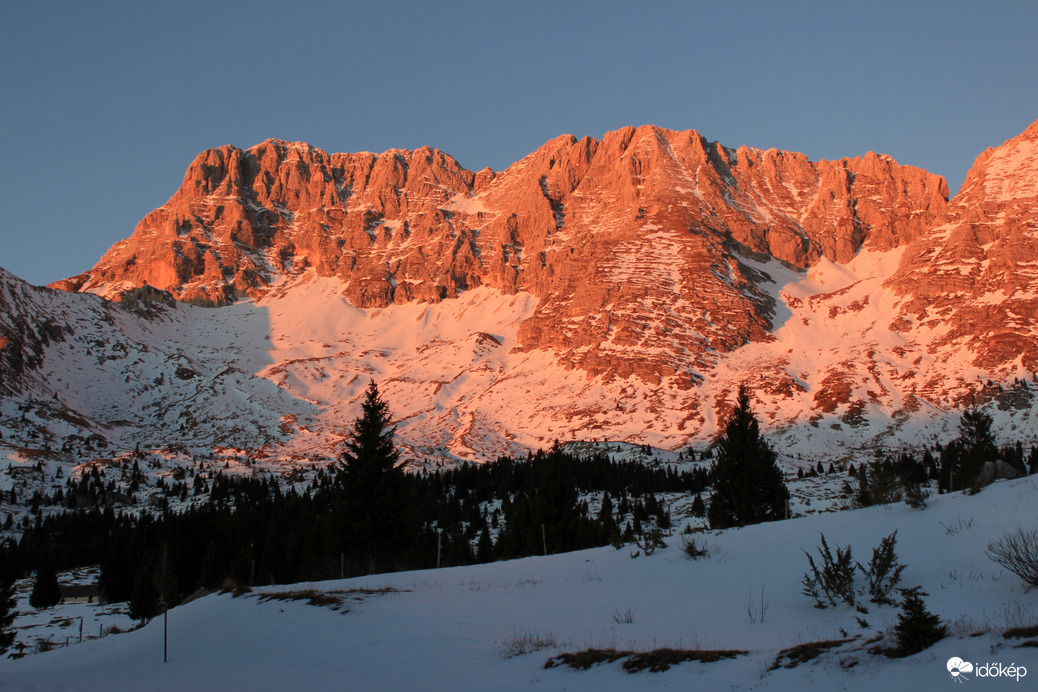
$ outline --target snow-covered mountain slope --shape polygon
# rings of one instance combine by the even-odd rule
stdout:
[[[606,548],[460,568],[380,575],[349,580],[260,588],[246,595],[212,594],[168,612],[168,663],[162,663],[164,623],[160,617],[142,629],[11,661],[0,659],[0,686],[21,690],[183,690],[379,689],[508,690],[746,689],[945,690],[954,684],[946,664],[955,657],[975,664],[966,683],[1025,689],[1038,669],[1034,637],[1004,638],[1006,629],[1038,626],[1038,594],[983,554],[989,541],[1021,526],[1028,528],[1038,512],[1038,489],[1032,477],[995,483],[972,497],[957,493],[934,497],[923,511],[896,504],[698,535],[714,550],[709,558],[689,562],[682,557],[677,535],[664,550],[632,559],[632,549]],[[873,548],[896,530],[903,586],[923,586],[925,606],[947,626],[949,636],[921,653],[895,660],[868,650],[892,645],[899,607],[877,605],[860,595],[861,611],[844,604],[820,610],[801,591],[801,576],[809,569],[803,550],[816,555],[822,532],[830,545],[851,547],[854,559],[867,564]],[[626,673],[618,660],[580,671],[566,667],[544,668],[549,657],[594,647],[641,652],[667,647],[694,650],[739,650],[745,653],[729,660],[679,663],[663,673]],[[803,663],[771,669],[781,651],[814,642],[834,642],[834,647]],[[982,679],[976,669],[989,663],[1027,668],[1022,679]]]
[[[0,404],[0,443],[12,449],[68,451],[70,460],[183,444],[202,457],[227,447],[270,463],[319,462],[335,457],[369,379],[376,379],[393,412],[404,457],[414,461],[460,458],[482,461],[560,442],[597,439],[643,443],[666,449],[710,444],[740,382],[754,389],[756,411],[781,452],[813,458],[838,459],[875,446],[895,448],[954,438],[958,404],[965,399],[987,400],[1001,434],[1031,443],[1036,430],[1029,372],[1019,368],[999,371],[975,367],[967,351],[933,349],[926,332],[898,333],[885,328],[900,299],[882,283],[896,267],[902,249],[882,253],[863,252],[845,267],[824,260],[805,273],[743,259],[779,307],[771,341],[749,343],[727,355],[711,354],[712,367],[696,388],[684,386],[678,374],[654,384],[637,377],[594,376],[559,363],[551,350],[517,350],[519,326],[536,309],[537,299],[526,293],[507,295],[486,286],[440,302],[356,308],[343,297],[341,280],[310,275],[262,297],[213,310],[158,300],[146,311],[131,311],[95,297],[34,288],[4,274],[2,288],[6,396]],[[105,439],[107,448],[81,442],[92,434]],[[17,353],[34,354],[19,369],[12,366]],[[986,387],[992,377],[1005,386]]]
[[[935,345],[972,353],[974,363],[983,367],[1018,365],[1031,371],[1038,370],[1038,261],[1038,121],[1020,135],[979,155],[959,194],[951,201],[943,218],[907,248],[897,272],[889,281],[890,288],[907,299],[900,307],[900,318],[891,326],[899,331],[933,331]]]
[[[331,155],[308,145],[271,140],[246,150],[223,146],[203,153],[190,165],[180,188],[167,203],[144,218],[130,237],[114,245],[91,271],[52,285],[114,297],[145,284],[169,291],[179,299],[226,305],[244,294],[255,298],[309,274],[342,280],[342,293],[354,306],[372,308],[417,301],[435,303],[480,286],[538,297],[536,309],[522,321],[516,346],[525,351],[551,350],[558,362],[594,375],[636,376],[651,383],[679,374],[678,386],[692,386],[709,366],[707,352],[727,352],[749,341],[768,340],[773,307],[731,250],[741,248],[804,268],[823,258],[846,263],[862,248],[882,250],[903,245],[922,233],[945,209],[948,189],[942,178],[874,154],[862,158],[812,162],[797,153],[724,148],[693,131],[678,132],[647,125],[608,133],[600,140],[559,136],[502,172],[469,172],[447,155],[431,149]]]
[[[827,459],[853,457],[876,447],[897,448],[950,439],[963,406],[986,405],[1002,438],[1034,443],[1038,433],[1033,394],[1038,363],[1038,205],[1033,178],[1038,152],[1038,125],[979,157],[961,194],[946,203],[941,179],[878,156],[819,163],[785,152],[726,149],[697,135],[649,127],[612,132],[600,141],[559,137],[505,171],[469,173],[438,151],[330,155],[305,145],[268,142],[243,152],[230,146],[207,152],[191,165],[180,190],[86,275],[59,284],[77,294],[35,288],[0,272],[0,446],[20,460],[66,451],[71,461],[178,443],[202,457],[226,449],[270,463],[319,462],[335,456],[369,378],[376,379],[396,418],[399,442],[408,460],[491,459],[562,441],[608,439],[674,449],[710,443],[742,383],[753,389],[754,407],[781,453]],[[188,298],[229,303],[213,310],[176,303],[146,282]],[[89,292],[127,298],[123,308]]]
[[[138,444],[143,447],[185,442],[209,446],[233,444],[245,438],[255,447],[277,438],[280,410],[298,410],[301,404],[269,381],[253,376],[264,364],[269,331],[262,312],[245,305],[220,313],[175,303],[157,292],[155,302],[131,310],[102,299],[29,286],[0,269],[0,324],[5,342],[0,354],[4,361],[0,425],[7,445],[23,443],[25,448],[39,452],[68,452],[72,458],[101,455]]]

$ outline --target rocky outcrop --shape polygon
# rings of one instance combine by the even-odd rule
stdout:
[[[608,133],[601,140],[560,136],[502,172],[465,170],[452,157],[431,148],[331,155],[308,145],[271,140],[244,151],[228,145],[201,153],[188,169],[183,184],[167,203],[144,218],[129,239],[117,243],[91,271],[52,286],[113,297],[148,284],[186,301],[219,306],[242,295],[258,296],[307,272],[342,278],[345,298],[358,307],[377,307],[412,301],[440,301],[482,284],[510,293],[526,290],[540,299],[536,312],[521,327],[518,350],[552,349],[564,363],[592,373],[660,379],[674,376],[676,386],[691,386],[713,356],[751,341],[768,340],[775,306],[756,286],[762,277],[734,254],[778,259],[800,269],[825,258],[845,263],[863,247],[888,250],[916,239],[945,212],[947,189],[944,179],[871,153],[862,158],[812,162],[802,155],[772,150],[728,149],[692,131],[678,132],[647,126]]]
[[[985,368],[1016,362],[1029,372],[1038,369],[1038,182],[1038,120],[1022,134],[978,156],[961,189],[935,224],[907,248],[897,272],[888,283],[907,300],[892,330],[935,330],[932,348],[955,347],[972,353],[975,366]]]
[[[344,429],[372,376],[390,401],[406,458],[489,459],[563,441],[599,438],[668,447],[706,443],[719,432],[740,384],[753,389],[755,413],[790,454],[825,452],[847,459],[878,447],[954,437],[959,408],[972,404],[998,411],[1003,430],[1034,430],[1038,329],[1038,125],[979,157],[961,192],[948,203],[944,180],[877,155],[815,163],[798,154],[721,147],[694,133],[632,127],[595,138],[558,137],[504,171],[469,172],[435,149],[330,155],[306,145],[271,141],[244,151],[227,147],[206,152],[191,165],[181,189],[88,273],[59,283],[64,290],[100,293],[120,302],[29,286],[0,269],[0,422],[6,443],[47,452],[75,436],[103,435],[124,450],[177,436],[198,449],[247,448],[258,458],[322,462],[338,453]],[[225,310],[190,309],[173,299],[223,304],[242,294],[257,301]]]

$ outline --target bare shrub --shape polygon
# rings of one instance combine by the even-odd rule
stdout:
[[[681,551],[683,556],[690,561],[708,558],[715,552],[714,548],[707,543],[704,539],[694,536],[683,535],[681,538]]]
[[[527,654],[544,649],[557,647],[556,635],[552,632],[541,633],[530,630],[522,630],[516,629],[502,640],[498,642],[500,652],[502,657],[509,658]]]
[[[622,611],[619,609],[614,610],[613,617],[614,621],[620,624],[632,624],[635,620],[635,615],[633,609],[629,608]]]
[[[658,549],[662,549],[667,547],[666,543],[663,539],[663,533],[658,527],[647,530],[641,540],[636,540],[636,544],[646,556],[650,556]]]
[[[753,595],[751,590],[748,600],[747,614],[751,624],[764,624],[769,604],[765,599],[764,588],[762,585],[761,590],[760,606],[754,605]]]
[[[1028,529],[1018,528],[988,543],[985,553],[989,558],[1022,579],[1026,585],[1028,589],[1038,587],[1038,528]]]
[[[963,531],[967,531],[972,528],[973,517],[971,517],[967,520],[963,520],[962,516],[957,516],[957,524],[947,525],[942,522],[937,522],[945,529],[946,535],[955,535]]]

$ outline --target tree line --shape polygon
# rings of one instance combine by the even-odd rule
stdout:
[[[166,493],[185,498],[192,492],[197,501],[179,512],[162,503],[157,512],[124,513],[98,498],[134,493],[147,482],[137,463],[122,470],[126,487],[106,479],[96,468],[70,484],[60,499],[67,511],[26,522],[20,542],[0,547],[0,584],[33,571],[47,575],[74,567],[100,564],[102,589],[109,601],[129,601],[134,618],[146,619],[158,612],[161,598],[173,605],[198,590],[340,578],[379,572],[466,564],[624,543],[672,526],[669,512],[657,493],[693,494],[692,515],[705,516],[713,529],[777,520],[788,516],[789,493],[774,452],[761,433],[746,388],[740,388],[736,406],[709,456],[715,463],[693,469],[611,460],[607,454],[574,455],[556,446],[523,456],[411,475],[401,471],[389,411],[372,381],[337,466],[321,473],[301,492],[271,478],[228,476],[211,467],[206,479],[201,463],[190,487],[183,468],[158,483]],[[1018,473],[1038,472],[1038,446],[1026,453],[1021,444],[996,447],[990,417],[972,408],[962,415],[959,438],[920,456],[904,453],[849,467],[859,505],[926,499],[922,487],[936,480],[939,492],[980,486],[992,465]],[[700,496],[709,489],[709,506]]]
[[[211,589],[338,578],[378,572],[467,564],[600,546],[652,527],[669,527],[669,515],[656,493],[701,493],[709,484],[708,469],[685,470],[610,460],[607,455],[575,456],[558,447],[488,464],[465,463],[455,468],[411,475],[400,470],[387,409],[373,382],[335,472],[323,472],[306,491],[284,490],[275,479],[213,474],[209,481],[194,485],[207,499],[178,512],[166,507],[158,514],[118,512],[111,506],[82,506],[35,520],[23,533],[20,541],[3,549],[2,561],[11,576],[100,563],[102,587],[109,601],[129,601],[133,617],[144,619],[157,613],[164,590],[166,603],[174,604],[201,588]],[[601,497],[607,511],[590,511],[587,497]],[[105,487],[92,473],[85,486]]]

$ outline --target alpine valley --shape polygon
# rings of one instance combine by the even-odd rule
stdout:
[[[277,469],[312,468],[336,457],[371,378],[376,381],[394,416],[399,448],[413,467],[460,460],[483,461],[562,443],[608,441],[672,451],[710,445],[744,382],[766,433],[787,464],[802,456],[835,460],[951,439],[964,407],[982,405],[995,419],[995,433],[1033,442],[1038,434],[1035,372],[1038,368],[1038,127],[1038,121],[1017,137],[979,155],[960,192],[950,199],[945,179],[881,155],[814,162],[793,152],[725,147],[698,134],[642,126],[591,138],[557,137],[503,171],[469,171],[435,148],[332,155],[306,144],[269,140],[246,150],[225,146],[205,151],[189,165],[181,188],[83,274],[37,288],[0,269],[0,457],[15,463],[77,464],[143,449]]]

